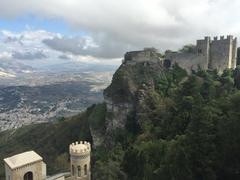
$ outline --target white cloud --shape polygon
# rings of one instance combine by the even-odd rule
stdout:
[[[12,57],[16,59],[22,60],[26,60],[45,59],[47,58],[47,56],[44,52],[43,50],[39,50],[37,51],[33,51],[35,52],[29,51],[15,51],[12,53]]]
[[[61,36],[63,35],[40,30],[29,30],[21,32],[15,33],[10,31],[2,30],[0,34],[1,34],[0,43],[0,61],[5,63],[16,64],[23,64],[32,67],[36,69],[44,67],[59,65],[62,63],[83,63],[87,64],[116,65],[120,65],[121,59],[112,57],[110,61],[107,56],[107,58],[102,57],[102,54],[106,53],[91,37],[87,36],[72,38],[74,37]],[[0,63],[0,68],[4,65]]]
[[[111,40],[107,40],[106,37],[102,38],[100,37],[96,38],[96,43],[95,40],[94,41],[92,37],[87,36],[79,37],[69,37],[63,36],[65,37],[56,37],[51,39],[47,39],[43,40],[43,43],[55,50],[60,51],[64,53],[71,53],[75,55],[90,56],[92,56],[96,58],[108,58],[112,59],[113,58],[122,57],[125,51],[129,49],[130,49],[127,44],[123,44],[120,42],[115,43]]]
[[[17,0],[1,0],[0,13],[0,17],[5,18],[13,18],[28,13],[47,18],[63,18],[75,30],[86,30],[91,38],[90,46],[81,46],[85,43],[80,43],[80,47],[72,47],[70,43],[76,44],[81,38],[76,40],[66,37],[53,39],[47,44],[54,49],[68,52],[72,52],[76,54],[89,55],[97,56],[106,58],[121,57],[126,50],[133,50],[142,48],[146,46],[155,46],[163,51],[169,48],[177,48],[186,43],[194,43],[195,39],[200,38],[205,35],[212,35],[229,34],[238,35],[240,28],[239,22],[240,16],[239,8],[240,4],[239,0],[206,0],[123,0],[119,1],[113,0],[24,0],[24,3]],[[37,34],[31,34],[30,38],[38,38]],[[96,47],[92,47],[92,42],[96,43]],[[58,48],[54,42],[59,42]],[[14,39],[9,39],[9,41],[14,41]],[[67,43],[66,45],[60,43]]]
[[[33,46],[35,47],[43,44],[41,42],[45,39],[52,39],[55,37],[61,37],[61,35],[59,34],[48,32],[44,30],[29,30],[17,33],[5,30],[2,30],[1,32],[3,37],[3,41],[6,43],[10,43],[9,46],[12,44],[13,45],[24,45],[26,48],[27,46],[32,48]]]
[[[4,51],[0,53],[0,60],[6,60],[12,58],[12,54],[8,52]]]
[[[0,52],[6,52],[13,59],[25,60],[46,59],[49,55],[52,56],[55,52],[51,50],[45,45],[41,42],[45,39],[52,39],[56,37],[60,37],[60,35],[49,32],[42,30],[31,31],[31,30],[16,33],[10,31],[3,30],[1,31],[0,48]]]
[[[104,58],[96,58],[92,56],[86,55],[76,55],[69,53],[71,54],[63,54],[58,57],[59,58],[65,60],[71,61],[75,63],[80,63],[93,64],[98,65],[96,64],[107,65],[119,65],[121,63],[122,59],[120,58],[112,58],[111,60]]]

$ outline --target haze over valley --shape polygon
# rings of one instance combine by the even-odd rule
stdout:
[[[41,69],[37,69],[23,64],[0,64],[0,68],[2,73],[0,73],[0,131],[16,128],[29,124],[45,122],[59,119],[77,114],[84,110],[92,104],[102,102],[103,99],[102,94],[102,90],[110,84],[113,71],[117,66],[106,65],[104,66],[98,65],[98,66],[83,64],[84,63],[66,64],[66,63],[54,66],[45,67]]]

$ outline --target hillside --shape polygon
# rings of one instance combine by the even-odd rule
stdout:
[[[240,155],[240,115],[239,111],[240,101],[240,66],[233,70],[226,70],[220,75],[215,71],[198,70],[189,75],[176,64],[170,69],[164,68],[161,62],[143,62],[131,65],[122,64],[113,77],[112,83],[104,92],[105,103],[91,106],[87,111],[77,116],[53,123],[34,125],[21,128],[15,131],[7,131],[0,134],[0,158],[30,149],[34,149],[43,156],[49,168],[49,173],[67,170],[68,152],[68,143],[80,139],[86,139],[93,143],[94,149],[92,156],[92,169],[93,179],[104,180],[128,179],[133,180],[147,179],[152,180],[158,179],[197,180],[207,180],[240,179]],[[3,174],[2,166],[0,179]]]
[[[238,108],[240,104],[240,66],[233,70],[226,70],[220,75],[215,71],[211,71],[199,70],[188,75],[180,68],[176,65],[171,69],[159,69],[159,71],[153,71],[149,65],[139,64],[128,68],[136,70],[142,66],[141,74],[135,74],[134,78],[141,77],[137,80],[143,80],[142,76],[147,77],[153,80],[151,85],[135,86],[141,84],[129,75],[129,71],[125,70],[121,73],[122,67],[115,73],[112,84],[105,92],[105,96],[112,101],[108,111],[113,109],[111,118],[107,120],[111,123],[110,119],[117,121],[125,118],[125,124],[116,127],[116,129],[109,133],[107,139],[111,136],[112,148],[107,155],[98,155],[98,159],[95,165],[94,174],[95,179],[129,179],[133,180],[146,179],[179,179],[177,180],[215,179],[219,180],[226,179],[239,179],[240,158],[239,153],[240,147],[239,143],[240,137],[240,116]],[[115,108],[120,104],[126,104],[127,102],[132,104],[132,106],[125,106],[129,113],[120,113]],[[135,84],[134,94],[129,91],[131,88],[126,89],[125,84]],[[123,76],[126,81],[119,81]],[[116,82],[123,82],[122,86],[118,83],[113,85]],[[146,73],[150,68],[152,73]],[[112,93],[117,89],[118,93]],[[114,117],[117,112],[118,117]]]
[[[68,148],[69,144],[80,139],[85,139],[91,142],[91,136],[88,125],[86,117],[86,113],[85,113],[66,119],[62,119],[57,122],[51,123],[46,123],[31,125],[20,128],[16,130],[11,130],[0,133],[0,158],[2,159],[5,157],[10,156],[15,154],[33,149],[42,156],[48,165],[47,168],[50,173],[67,170],[68,168]],[[0,171],[0,179],[2,179],[4,173],[3,162],[1,162]]]
[[[84,110],[93,103],[97,103],[102,101],[102,92],[91,92],[91,86],[92,84],[88,82],[74,81],[59,83],[33,87],[27,86],[16,86],[0,87],[0,131],[21,127],[22,125],[26,125],[36,123],[48,122],[57,118],[58,117],[66,116],[67,117],[75,115]]]

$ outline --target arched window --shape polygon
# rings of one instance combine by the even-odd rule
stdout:
[[[78,177],[81,177],[81,166],[79,166],[77,167],[78,171]]]
[[[85,164],[84,167],[84,175],[87,175],[87,164]]]
[[[72,176],[76,175],[75,174],[74,164],[73,166],[72,164]]]
[[[25,172],[24,179],[25,180],[33,180],[33,173],[31,172],[27,172],[26,174]]]

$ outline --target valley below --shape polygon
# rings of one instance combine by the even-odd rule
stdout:
[[[16,77],[0,77],[0,131],[19,128],[24,125],[47,122],[57,120],[61,120],[65,117],[71,116],[79,113],[92,104],[102,102],[103,99],[102,94],[102,90],[110,84],[112,73],[111,71],[95,72],[82,72],[75,71],[71,72],[46,72],[40,72],[25,74],[20,74]]]

